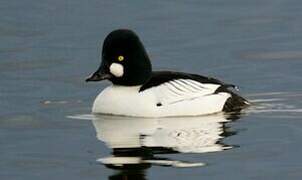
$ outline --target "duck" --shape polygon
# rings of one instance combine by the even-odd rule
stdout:
[[[153,71],[151,62],[146,50],[137,34],[133,31],[128,29],[117,29],[108,34],[103,43],[101,58],[101,62],[99,68],[86,79],[86,82],[109,80],[112,84],[99,93],[93,102],[92,111],[93,114],[101,114],[138,117],[167,117],[190,116],[195,116],[211,114],[223,112],[237,112],[249,105],[249,101],[237,94],[237,89],[234,85],[225,83],[217,79],[196,74],[190,73],[171,71]]]

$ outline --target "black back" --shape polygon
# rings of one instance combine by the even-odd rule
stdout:
[[[234,85],[229,84],[225,84],[222,82],[214,78],[202,76],[201,75],[185,73],[181,72],[163,71],[156,71],[154,72],[153,72],[151,77],[140,89],[140,91],[143,91],[149,88],[154,87],[169,81],[180,79],[189,79],[202,83],[209,83],[221,85],[226,88],[229,87],[234,87]]]

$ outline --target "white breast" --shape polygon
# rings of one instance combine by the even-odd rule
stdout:
[[[156,102],[156,98],[154,93],[150,92],[143,92],[139,93],[139,88],[142,86],[133,86],[129,87],[125,86],[117,86],[113,85],[108,87],[101,92],[97,97],[94,102],[92,111],[93,113],[112,114],[118,115],[135,116],[142,116],[151,117],[157,114]]]
[[[108,87],[99,94],[94,103],[92,113],[112,114],[129,116],[152,117],[182,116],[190,116],[210,114],[222,111],[225,102],[231,95],[228,93],[223,92],[215,94],[215,90],[221,85],[213,84],[206,84],[187,79],[180,79],[167,82],[160,85],[145,90],[139,93],[140,86],[134,86],[130,87],[122,86],[112,86]]]

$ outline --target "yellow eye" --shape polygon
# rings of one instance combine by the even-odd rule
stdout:
[[[118,56],[118,60],[121,61],[125,60],[124,59],[124,56],[120,56],[122,55]]]

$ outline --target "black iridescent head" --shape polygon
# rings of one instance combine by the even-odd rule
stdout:
[[[128,86],[139,85],[143,84],[150,78],[152,69],[150,61],[145,49],[143,45],[137,35],[131,30],[120,29],[112,32],[108,35],[104,41],[102,52],[102,62],[98,70],[90,77],[85,81],[98,81],[106,79],[110,80],[113,84],[122,85]]]

